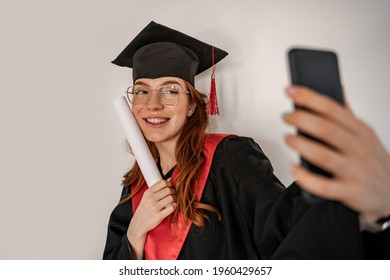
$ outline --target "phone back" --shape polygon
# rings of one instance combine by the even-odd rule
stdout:
[[[341,104],[345,105],[342,96],[342,91],[337,56],[334,52],[317,50],[301,49],[291,49],[289,52],[289,60],[292,84],[297,85],[305,86],[332,98]]]
[[[330,51],[302,49],[291,49],[288,54],[292,84],[309,87],[319,93],[328,96],[344,106],[344,104],[337,57],[335,53]],[[311,171],[326,177],[332,177],[332,174],[314,165],[301,157],[301,164],[303,166]],[[313,203],[323,200],[303,190],[303,194],[309,203]],[[300,131],[297,132],[313,140],[320,141]],[[300,107],[295,105],[296,109]]]

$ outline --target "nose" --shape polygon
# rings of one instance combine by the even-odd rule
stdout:
[[[150,96],[148,101],[145,105],[148,110],[158,110],[163,108],[163,104],[160,101],[159,95],[158,95],[156,91],[154,91],[150,93]]]

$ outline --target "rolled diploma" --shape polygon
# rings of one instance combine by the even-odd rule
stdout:
[[[113,101],[113,105],[125,133],[125,135],[132,150],[143,175],[148,186],[149,187],[162,179],[157,167],[155,161],[152,156],[142,133],[127,102],[126,98],[123,96],[117,98]]]

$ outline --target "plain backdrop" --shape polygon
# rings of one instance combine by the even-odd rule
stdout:
[[[100,259],[104,248],[108,219],[120,196],[122,175],[132,166],[132,157],[125,151],[124,136],[112,106],[112,100],[123,94],[124,89],[132,83],[130,69],[118,67],[110,63],[138,32],[152,20],[171,27],[226,50],[229,54],[217,67],[217,87],[221,116],[211,118],[210,131],[245,135],[255,139],[272,161],[277,175],[287,186],[294,180],[288,170],[288,164],[297,161],[297,156],[283,143],[283,135],[293,130],[282,123],[281,115],[293,108],[283,91],[289,82],[286,54],[288,49],[293,46],[334,50],[338,53],[343,84],[351,106],[357,114],[376,130],[386,147],[390,149],[389,105],[390,25],[390,1],[347,1],[343,0],[311,1],[252,0],[232,1],[135,0],[101,1],[92,0],[44,1],[8,1],[0,0],[0,75],[0,259]],[[200,91],[209,92],[211,71],[207,71],[197,77],[196,84]]]

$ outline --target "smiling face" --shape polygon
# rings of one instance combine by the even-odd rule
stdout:
[[[142,78],[137,80],[135,84],[141,84],[149,89],[149,93],[150,97],[148,101],[145,105],[137,106],[132,106],[132,111],[146,139],[152,142],[156,143],[156,145],[167,144],[173,147],[175,147],[181,131],[184,125],[186,124],[188,115],[192,112],[192,107],[189,103],[189,99],[186,85],[182,79],[171,77],[163,77],[155,79],[150,79]],[[181,92],[179,102],[175,105],[165,105],[161,103],[159,97],[154,89],[155,89],[168,84],[178,84],[183,88],[184,92]]]

